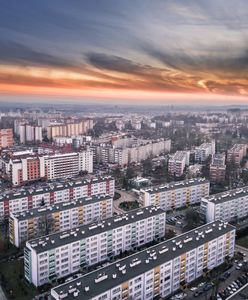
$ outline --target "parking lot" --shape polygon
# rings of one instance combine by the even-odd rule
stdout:
[[[235,260],[232,267],[218,276],[219,278],[218,294],[217,295],[216,300],[222,300],[227,299],[248,283],[247,261],[246,260],[248,253],[247,249],[243,248],[247,251],[241,251],[239,247],[237,250],[240,254],[240,259]],[[211,281],[207,282],[206,283],[204,279],[196,285],[189,288],[184,292],[180,292],[169,299],[172,300],[177,300],[182,299],[189,300],[194,299],[205,300],[211,299],[211,295],[213,295],[213,285]]]

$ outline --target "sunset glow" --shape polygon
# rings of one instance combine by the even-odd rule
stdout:
[[[144,3],[126,1],[120,4],[112,1],[102,1],[97,10],[94,1],[77,2],[72,6],[66,1],[60,1],[58,6],[55,2],[42,1],[35,5],[32,1],[16,2],[15,8],[5,1],[2,5],[0,23],[1,34],[0,47],[0,94],[6,96],[16,95],[69,96],[84,99],[89,98],[116,99],[116,101],[124,99],[151,100],[168,103],[173,100],[183,101],[205,99],[211,103],[223,100],[245,102],[248,94],[247,59],[246,43],[247,29],[246,30],[248,8],[244,0],[238,0],[239,5],[222,0],[217,5],[215,1],[210,1],[206,7],[205,1],[187,1],[187,5],[178,0],[173,1],[142,2]],[[47,16],[43,16],[40,11],[48,11]],[[5,17],[11,14],[13,18]]]

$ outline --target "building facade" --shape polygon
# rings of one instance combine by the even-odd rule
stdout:
[[[228,150],[227,155],[227,161],[229,162],[233,161],[236,165],[240,165],[241,162],[244,157],[247,153],[247,144],[235,144],[232,148]]]
[[[235,227],[220,221],[219,221],[200,227],[196,230],[189,231],[171,240],[166,241],[111,264],[105,267],[89,273],[79,278],[51,289],[51,296],[56,300],[64,299],[65,300],[77,299],[92,300],[112,300],[121,299],[150,300],[161,297],[166,297],[180,289],[185,287],[189,283],[208,272],[210,270],[222,264],[227,256],[233,257],[235,242]]]
[[[42,140],[42,128],[41,126],[26,124],[21,124],[19,125],[19,129],[20,143],[26,144],[24,143],[28,142],[41,142]]]
[[[189,165],[189,161],[190,153],[189,151],[177,151],[176,153],[169,158],[168,165],[168,172],[171,176],[180,177],[183,175],[186,165]]]
[[[61,180],[51,183],[44,183],[41,185],[34,185],[31,187],[25,187],[19,188],[14,191],[11,189],[0,194],[0,220],[8,218],[11,213],[19,213],[34,208],[39,208],[43,205],[48,206],[59,203],[73,201],[83,197],[88,197],[100,194],[105,194],[114,197],[115,185],[115,180],[111,177],[107,176],[105,177],[100,177],[89,179],[82,179],[82,178],[67,180]]]
[[[12,128],[8,129],[0,129],[0,149],[5,148],[12,147],[13,145],[13,132]]]
[[[36,286],[38,286],[50,281],[52,277],[60,278],[75,272],[79,270],[83,267],[94,265],[100,262],[107,261],[121,253],[135,248],[163,237],[165,232],[165,212],[155,207],[149,207],[137,210],[118,216],[107,219],[101,222],[78,227],[74,230],[62,232],[38,239],[27,242],[25,250],[25,259],[28,263],[25,266],[25,277]],[[50,261],[54,259],[54,263],[52,267]]]
[[[210,156],[215,154],[215,141],[213,140],[212,142],[208,143],[204,143],[202,144],[198,147],[196,147],[195,152],[195,160],[200,163],[205,162]]]
[[[212,195],[208,197],[204,197],[201,201],[201,211],[205,218],[207,222],[211,222],[215,220],[234,221],[238,219],[242,219],[248,217],[248,187],[240,188]]]
[[[31,209],[27,211],[15,214],[11,213],[9,220],[9,231],[10,242],[17,247],[23,245],[25,241],[53,233],[69,229],[98,220],[100,220],[112,217],[113,211],[113,198],[108,195],[96,195],[90,197],[78,199],[71,202],[65,202],[50,206]]]
[[[76,152],[61,154],[57,154],[45,156],[44,158],[46,177],[48,179],[54,179],[70,177],[77,175],[81,172],[85,171],[89,173],[93,173],[93,153],[90,151],[82,151],[80,152]]]
[[[94,158],[96,162],[105,164],[109,163],[118,165],[122,166],[126,165],[130,163],[137,163],[150,157],[154,157],[161,154],[170,152],[171,144],[171,140],[165,140],[161,139],[159,140],[145,140],[130,138],[121,138],[111,142],[113,144],[107,144],[93,145],[92,149],[94,153]]]
[[[93,173],[93,153],[87,150],[87,151],[74,152],[62,154],[50,154],[48,155],[32,153],[21,155],[5,155],[0,158],[0,162],[2,166],[3,177],[9,181],[10,181],[13,186],[21,186],[28,182],[37,181],[41,179],[47,179],[45,180],[64,178],[72,177],[80,174],[80,172],[84,172]]]
[[[79,120],[81,121],[76,120],[72,122],[71,121],[65,124],[56,124],[48,126],[47,131],[48,138],[51,139],[58,136],[64,136],[68,137],[77,135],[81,135],[86,133],[91,129],[93,128],[93,120],[91,119],[88,119],[84,120]]]
[[[216,154],[212,156],[212,158],[210,166],[210,172],[209,174],[210,178],[210,182],[215,183],[221,183],[225,182],[226,171],[225,158],[225,153],[221,153],[223,154]]]
[[[203,178],[197,178],[193,179],[171,183],[162,186],[150,187],[146,189],[140,189],[140,196],[139,200],[142,206],[156,205],[167,211],[191,205],[193,204],[200,203],[202,197],[207,197],[209,194],[209,181]]]

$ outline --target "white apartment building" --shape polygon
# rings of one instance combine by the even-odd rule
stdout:
[[[25,123],[19,125],[19,129],[20,143],[26,144],[24,143],[28,142],[41,142],[42,140],[42,128],[41,126],[31,125]]]
[[[93,153],[90,151],[84,151],[80,152],[77,152],[61,154],[48,155],[44,157],[45,166],[46,170],[46,175],[47,179],[53,179],[71,177],[77,175],[82,171],[86,171],[89,173],[93,173]]]
[[[207,222],[211,222],[215,220],[233,221],[239,219],[248,217],[248,187],[244,187],[212,195],[208,197],[204,197],[201,201],[201,211],[205,216]]]
[[[168,173],[172,176],[180,177],[183,175],[185,167],[188,165],[189,165],[190,151],[177,151],[176,153],[171,156],[170,157],[168,163]]]
[[[54,300],[63,300],[79,299],[88,300],[112,300],[121,299],[150,300],[161,297],[166,297],[173,293],[204,274],[208,271],[222,264],[225,260],[226,256],[232,257],[234,253],[235,239],[235,227],[220,221],[205,225],[169,240],[113,263],[107,266],[72,280],[67,283],[52,288],[51,293]],[[28,257],[26,254],[26,260],[28,264]]]
[[[91,222],[112,217],[113,211],[113,197],[106,195],[96,195],[90,197],[78,199],[71,202],[64,202],[52,206],[36,208],[23,212],[10,215],[9,222],[9,234],[10,242],[17,247],[20,247],[25,241],[52,233],[74,228],[81,225],[90,223]]]
[[[209,189],[210,183],[204,178],[196,178],[194,179],[186,180],[177,182],[173,182],[165,185],[146,188],[140,190],[140,196],[139,200],[142,206],[144,207],[152,205],[156,205],[167,211],[191,205],[193,204],[200,203],[202,197],[206,197],[209,196]]]
[[[0,221],[4,218],[8,218],[11,213],[19,213],[34,208],[39,208],[43,205],[48,206],[59,203],[73,201],[83,197],[87,197],[102,194],[106,194],[113,197],[115,189],[115,180],[109,176],[104,177],[100,177],[89,179],[75,178],[77,179],[63,180],[61,179],[51,183],[47,182],[42,184],[38,184],[27,187],[18,188],[14,190],[6,190],[0,194]]]
[[[27,182],[40,180],[41,178],[52,179],[65,178],[72,177],[77,175],[81,172],[87,171],[89,173],[93,173],[93,153],[87,149],[86,151],[74,152],[62,154],[53,154],[45,155],[33,153],[22,155],[17,155],[13,156],[12,154],[3,154],[0,159],[0,163],[2,167],[3,178],[4,177],[11,182],[13,186],[19,186],[23,185]]]
[[[206,161],[206,159],[210,156],[215,154],[215,142],[213,139],[211,143],[204,143],[200,145],[201,146],[195,148],[195,160],[200,163]]]
[[[65,231],[27,242],[24,252],[25,254],[25,276],[28,281],[36,286],[39,286],[52,280],[53,279],[63,277],[76,272],[81,268],[97,264],[97,263],[107,261],[113,257],[125,251],[130,250],[163,237],[165,232],[165,212],[155,207],[149,207],[137,210],[118,216],[110,218],[98,223],[92,223],[88,225],[82,226],[70,231]]]
[[[171,140],[162,140],[164,139],[156,140],[146,140],[131,138],[121,138],[111,142],[113,144],[107,144],[93,145],[92,149],[94,152],[94,158],[96,162],[105,163],[105,164],[110,163],[119,165],[123,166],[129,163],[137,163],[150,157],[154,157],[161,154],[170,152],[171,144]]]

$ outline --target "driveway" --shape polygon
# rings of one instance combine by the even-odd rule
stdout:
[[[120,190],[116,190],[116,192],[120,194],[122,196],[118,199],[113,201],[113,211],[118,214],[121,214],[127,212],[119,208],[120,203],[125,202],[133,202],[139,199],[134,194],[134,193],[127,191]]]

